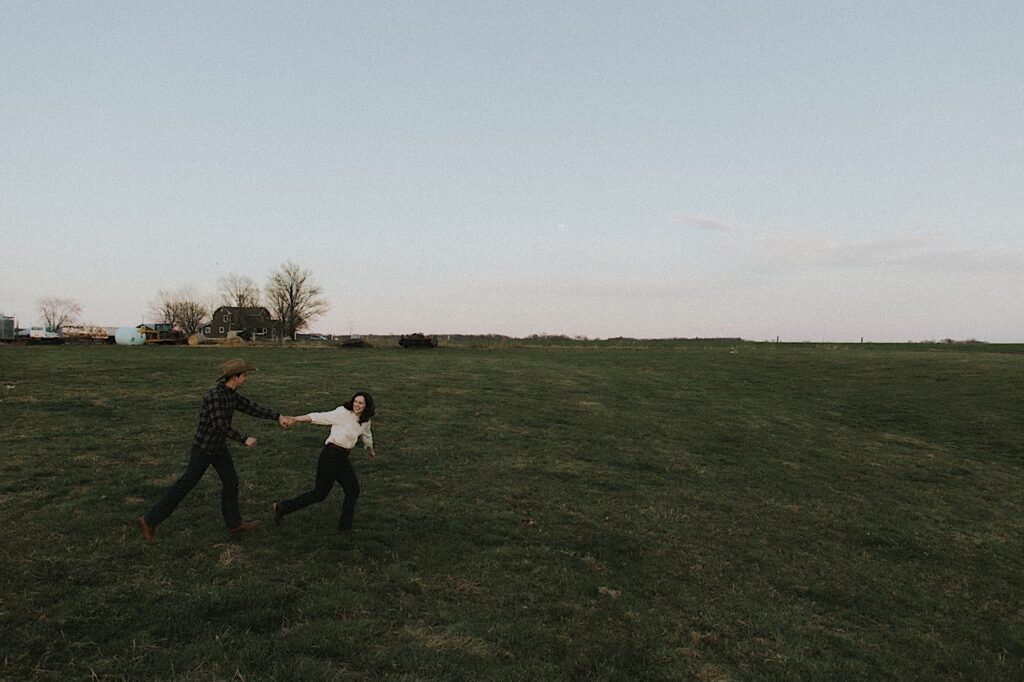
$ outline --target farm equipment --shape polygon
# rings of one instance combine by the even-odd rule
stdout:
[[[114,337],[107,328],[98,326],[88,325],[66,325],[61,328],[62,335],[66,342],[83,343],[114,343]]]
[[[370,344],[363,338],[359,336],[350,336],[346,337],[339,337],[335,342],[335,346],[341,348],[363,348],[370,347]]]
[[[425,335],[421,333],[414,333],[407,335],[402,335],[399,340],[399,345],[404,348],[437,348],[437,341],[435,337]]]
[[[144,343],[147,345],[179,345],[187,343],[187,335],[179,329],[168,323],[157,323],[150,326],[145,324],[136,327],[137,331],[144,337]]]

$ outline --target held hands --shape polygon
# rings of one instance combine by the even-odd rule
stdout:
[[[280,423],[281,428],[286,430],[292,427],[296,422],[295,417],[290,416],[280,415],[278,421],[279,425]]]

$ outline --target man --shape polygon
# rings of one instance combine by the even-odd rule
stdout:
[[[238,536],[258,528],[258,522],[242,522],[238,500],[239,481],[227,444],[227,437],[253,448],[257,442],[255,438],[244,434],[232,426],[232,417],[235,410],[260,418],[275,420],[284,428],[288,428],[294,423],[294,419],[257,405],[236,392],[246,383],[248,373],[257,369],[238,358],[222,364],[222,373],[216,385],[206,391],[199,413],[199,423],[192,442],[189,461],[185,471],[165,492],[161,499],[144,515],[136,520],[147,542],[156,543],[155,530],[172,512],[203,476],[209,466],[213,466],[222,481],[221,510],[231,536]]]

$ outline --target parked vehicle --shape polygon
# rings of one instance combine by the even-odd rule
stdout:
[[[19,330],[17,336],[16,340],[25,342],[30,345],[59,345],[64,343],[64,340],[60,334],[48,327],[39,326]]]

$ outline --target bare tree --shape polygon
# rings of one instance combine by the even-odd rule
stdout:
[[[282,321],[284,336],[294,338],[297,331],[307,327],[312,320],[326,312],[329,304],[322,297],[322,289],[313,281],[311,271],[289,261],[282,265],[280,270],[271,275],[266,288],[266,296],[274,316]]]
[[[150,302],[149,307],[149,316],[156,322],[174,325],[175,321],[175,301],[176,297],[174,293],[170,291],[162,289],[158,291],[156,299]]]
[[[210,313],[208,307],[197,298],[184,298],[178,302],[176,317],[176,324],[188,335],[196,334]]]
[[[203,301],[203,297],[187,286],[174,291],[160,290],[155,301],[151,305],[151,313],[161,322],[178,327],[188,335],[197,333],[203,322],[211,312],[208,305]]]
[[[218,289],[222,305],[245,308],[258,307],[262,305],[262,295],[259,285],[249,276],[233,274],[222,276],[218,282]]]
[[[54,331],[58,331],[66,324],[74,324],[81,313],[81,306],[76,300],[51,296],[38,300],[39,311],[45,325]]]

